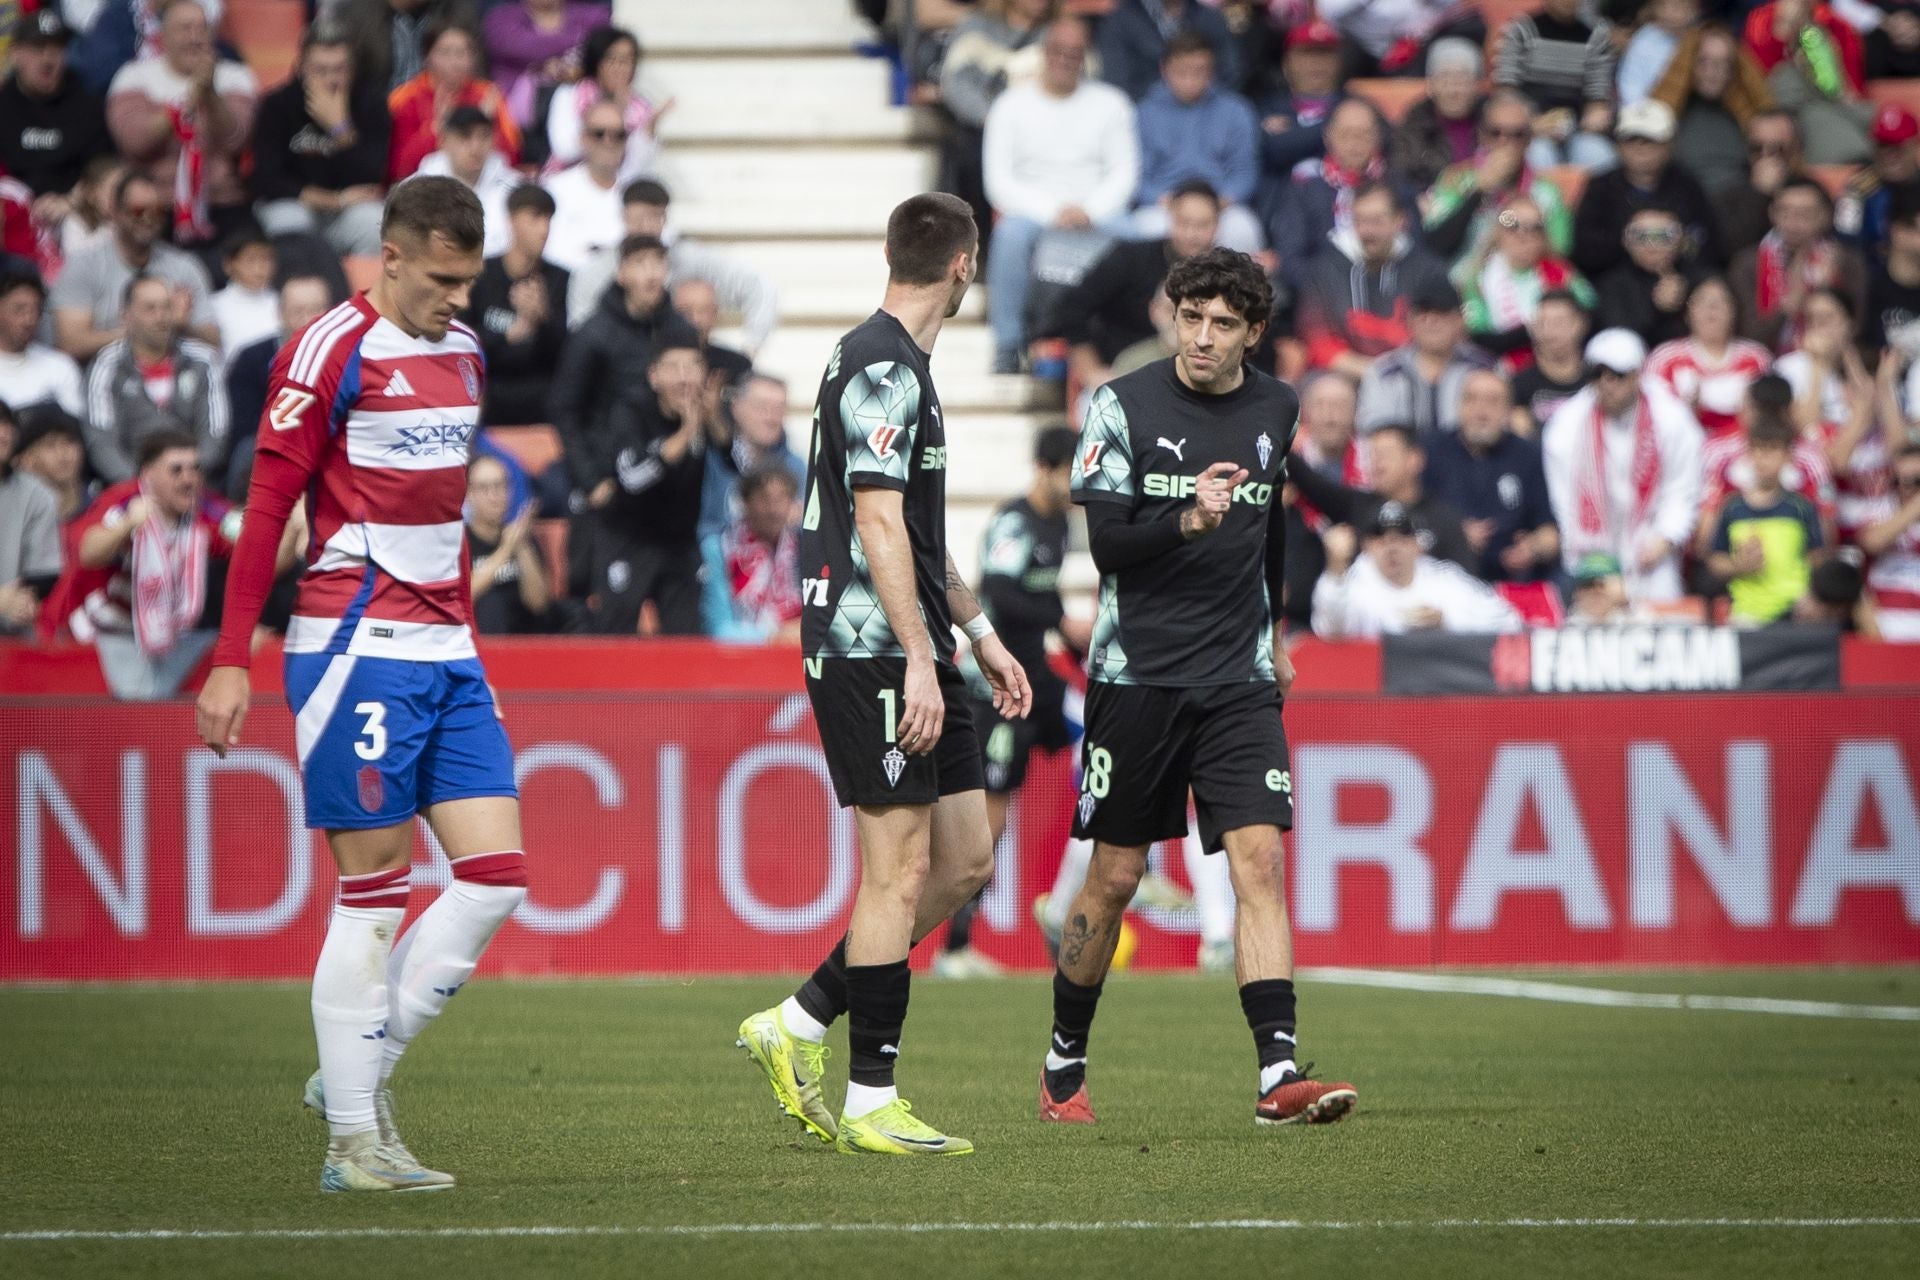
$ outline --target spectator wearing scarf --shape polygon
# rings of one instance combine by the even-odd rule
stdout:
[[[702,552],[706,571],[702,594],[703,625],[708,635],[723,641],[756,643],[797,637],[802,605],[798,567],[797,508],[798,486],[791,472],[776,458],[749,471],[739,483],[742,511],[722,531],[703,538]]]
[[[136,477],[105,490],[80,521],[77,556],[55,588],[41,619],[44,633],[66,627],[78,641],[96,644],[108,683],[118,698],[144,699],[170,696],[211,644],[215,635],[197,628],[206,603],[207,575],[210,558],[230,558],[240,525],[239,512],[202,488],[197,443],[184,433],[161,432],[143,440]]]
[[[1564,561],[1570,573],[1588,554],[1605,553],[1622,563],[1628,596],[1635,604],[1676,600],[1683,594],[1680,555],[1693,532],[1700,503],[1702,432],[1689,410],[1665,388],[1641,377],[1647,349],[1638,336],[1622,328],[1598,332],[1587,344],[1586,359],[1595,380],[1560,407],[1543,430],[1543,457],[1549,494],[1561,535]]]
[[[1736,256],[1729,274],[1739,298],[1743,322],[1742,335],[1784,354],[1797,348],[1803,329],[1802,307],[1812,290],[1834,288],[1846,298],[1853,318],[1865,313],[1866,271],[1859,254],[1831,237],[1833,202],[1816,180],[1796,177],[1783,184],[1770,204],[1771,228],[1757,246]]]
[[[1376,184],[1388,185],[1403,208],[1414,209],[1418,193],[1389,172],[1382,149],[1385,130],[1373,106],[1360,99],[1346,99],[1330,113],[1325,126],[1327,155],[1295,172],[1294,179],[1268,206],[1266,221],[1269,239],[1280,258],[1280,276],[1295,291],[1303,289],[1317,257],[1336,250],[1335,236],[1352,233],[1355,195],[1362,188]],[[1407,235],[1418,244],[1419,234],[1410,226]]]

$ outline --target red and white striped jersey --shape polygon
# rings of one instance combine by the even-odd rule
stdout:
[[[1891,641],[1920,642],[1920,524],[1907,528],[1887,551],[1877,558],[1869,570],[1868,584],[1871,589],[1883,638]]]
[[[1833,479],[1824,448],[1802,436],[1792,444],[1789,460],[1781,474],[1781,485],[1786,491],[1798,493],[1812,502],[1824,519],[1832,519],[1836,509],[1836,497]],[[1734,434],[1711,440],[1702,449],[1702,468],[1706,509],[1716,509],[1730,493],[1743,489],[1752,479],[1744,435]]]
[[[1697,341],[1690,337],[1661,344],[1648,357],[1645,375],[1661,382],[1693,410],[1710,441],[1739,431],[1738,415],[1749,385],[1772,368],[1773,356],[1764,345],[1746,339],[1734,339],[1720,360],[1711,359]]]
[[[285,645],[287,653],[333,653],[433,661],[474,657],[472,610],[462,515],[466,467],[484,385],[484,360],[476,334],[456,321],[439,342],[410,336],[387,320],[361,294],[322,315],[280,350],[274,363],[256,448],[256,467],[249,507],[260,505],[262,484],[278,489],[294,485],[306,500],[312,533],[309,568],[299,584]],[[244,662],[245,634],[229,636],[224,629],[215,661]],[[257,574],[256,555],[246,554],[234,573]],[[227,621],[252,629],[253,617],[235,617],[230,603]]]

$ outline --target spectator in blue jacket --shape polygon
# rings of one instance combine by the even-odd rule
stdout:
[[[1240,49],[1222,14],[1196,0],[1119,0],[1117,7],[1100,22],[1096,45],[1102,78],[1124,91],[1138,103],[1157,83],[1172,41],[1181,34],[1197,34],[1214,54],[1219,83],[1238,92],[1246,79]]]
[[[1312,259],[1329,250],[1336,232],[1351,232],[1355,193],[1369,184],[1380,183],[1393,191],[1403,209],[1417,209],[1418,192],[1389,171],[1382,148],[1386,129],[1373,106],[1361,98],[1348,98],[1333,109],[1325,125],[1326,153],[1315,166],[1296,171],[1291,181],[1268,193],[1262,204],[1268,238],[1279,257],[1279,277],[1296,292],[1304,286]],[[1416,224],[1408,232],[1415,244],[1421,240]]]
[[[1468,373],[1461,387],[1458,431],[1427,433],[1425,488],[1460,511],[1463,529],[1478,559],[1470,568],[1483,580],[1521,582],[1548,579],[1558,570],[1561,543],[1546,484],[1539,444],[1515,434],[1511,428],[1513,401],[1507,381],[1492,369]]]
[[[1169,217],[1163,201],[1176,186],[1196,179],[1210,183],[1221,199],[1218,243],[1251,254],[1265,245],[1259,221],[1248,206],[1255,190],[1259,172],[1258,125],[1253,109],[1243,97],[1214,84],[1215,54],[1198,32],[1180,32],[1168,42],[1160,80],[1140,103],[1136,115],[1140,144],[1140,185],[1136,197],[1135,230],[1146,239],[1166,235]]]
[[[1323,129],[1328,116],[1344,96],[1341,87],[1341,45],[1339,32],[1331,24],[1316,19],[1294,28],[1287,36],[1283,61],[1284,83],[1261,97],[1257,104],[1261,130],[1261,149],[1265,184],[1285,184],[1295,166],[1320,156],[1324,148]]]

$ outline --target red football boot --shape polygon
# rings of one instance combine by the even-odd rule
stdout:
[[[1065,1124],[1091,1125],[1097,1122],[1091,1106],[1088,1091],[1084,1080],[1074,1094],[1064,1102],[1055,1102],[1047,1089],[1043,1070],[1039,1087],[1039,1118],[1044,1121]]]
[[[1346,1082],[1326,1083],[1309,1078],[1304,1070],[1298,1074],[1291,1073],[1259,1099],[1256,1105],[1256,1122],[1266,1125],[1333,1123],[1341,1119],[1357,1105],[1357,1090]]]

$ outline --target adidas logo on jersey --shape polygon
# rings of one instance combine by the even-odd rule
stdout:
[[[403,371],[396,370],[388,380],[382,394],[388,397],[416,397],[417,393],[412,388]]]

